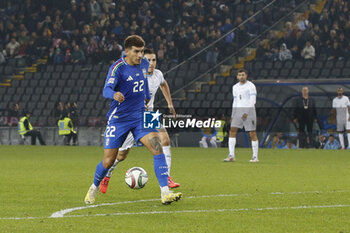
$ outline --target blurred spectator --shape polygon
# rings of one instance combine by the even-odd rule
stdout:
[[[278,56],[278,57],[280,61],[284,61],[292,59],[293,57],[289,49],[287,48],[286,44],[283,43],[280,48],[280,50]]]
[[[53,64],[63,64],[64,60],[64,56],[61,52],[61,49],[59,48],[57,48],[55,54],[53,58]]]
[[[291,142],[293,141],[287,140],[287,142],[285,146],[284,145],[283,149],[297,149],[296,145]]]
[[[323,149],[327,141],[326,140],[325,136],[321,134],[318,136],[318,140],[316,141],[315,148],[318,149]]]
[[[216,140],[217,136],[217,130],[216,132],[215,128],[202,128],[201,131],[202,135],[203,135],[200,141],[199,142],[200,147],[207,148],[208,148],[208,142],[210,143],[213,148],[217,148],[217,144]]]
[[[19,106],[19,104],[18,103],[14,103],[11,107],[8,112],[8,116],[11,117],[20,117]]]
[[[64,107],[62,103],[63,102],[58,102],[56,105],[55,113],[54,115],[57,121],[63,117],[64,115]]]
[[[31,138],[31,145],[36,145],[36,138],[38,138],[41,145],[46,145],[45,141],[43,139],[40,131],[34,129],[29,121],[31,114],[29,111],[24,111],[23,117],[21,118],[19,122],[18,131],[22,138],[25,139],[25,137],[30,136]]]
[[[77,64],[81,64],[85,62],[85,55],[83,51],[79,48],[79,45],[75,45],[74,47],[74,51],[73,51],[71,60],[72,62]]]
[[[309,22],[306,18],[304,14],[301,16],[300,15],[299,21],[297,23],[299,27],[300,30],[303,31],[307,29],[309,24]]]
[[[334,135],[331,134],[323,149],[340,149],[340,145],[338,141],[335,139]]]
[[[283,149],[286,144],[285,138],[284,140],[283,138],[283,134],[282,132],[278,132],[273,138],[271,142],[268,144],[267,148],[278,149]]]
[[[310,41],[307,41],[305,46],[301,53],[301,56],[306,60],[310,59],[314,59],[315,57],[315,48],[311,45]]]
[[[70,103],[70,117],[75,127],[77,127],[79,124],[79,116],[77,102],[74,102]]]
[[[6,52],[7,56],[11,57],[12,58],[16,56],[17,54],[18,56],[20,45],[17,41],[15,37],[13,37],[10,42],[6,45]]]

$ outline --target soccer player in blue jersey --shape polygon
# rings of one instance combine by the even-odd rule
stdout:
[[[97,165],[93,182],[88,191],[85,197],[85,203],[90,205],[94,203],[99,190],[100,183],[107,173],[109,169],[113,164],[117,156],[119,147],[121,147],[130,131],[133,135],[136,141],[140,141],[153,154],[154,164],[154,170],[160,186],[161,192],[161,200],[163,204],[169,204],[174,201],[178,200],[182,197],[182,193],[175,193],[169,192],[168,181],[168,167],[162,149],[161,141],[157,130],[143,130],[143,114],[146,102],[150,100],[150,96],[147,78],[146,79],[149,63],[147,59],[143,58],[145,43],[141,36],[133,35],[126,38],[124,42],[124,46],[126,55],[117,61],[110,67],[103,91],[103,96],[112,100],[110,109],[107,115],[107,127],[104,135],[105,139],[104,144],[104,159]]]

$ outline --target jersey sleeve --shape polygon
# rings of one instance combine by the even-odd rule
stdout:
[[[143,86],[145,86],[144,90],[145,94],[145,98],[148,100],[152,99],[151,98],[150,92],[149,89],[148,78],[145,78],[145,85]]]
[[[234,85],[232,88],[233,100],[233,108],[237,107],[237,93],[235,91]]]
[[[254,106],[256,102],[256,98],[257,94],[256,88],[254,84],[251,84],[250,91],[249,89],[250,101],[250,107],[253,107]]]
[[[163,85],[165,82],[164,76],[162,72],[160,71],[159,70],[160,84],[161,85]]]
[[[335,98],[334,100],[333,98],[332,104],[332,108],[336,108]]]
[[[108,73],[107,77],[105,81],[105,83],[103,91],[103,95],[105,98],[112,99],[113,101],[114,97],[115,91],[114,92],[116,86],[118,82],[118,78],[120,77],[119,70],[120,69],[118,69],[114,71],[114,66],[111,66]]]

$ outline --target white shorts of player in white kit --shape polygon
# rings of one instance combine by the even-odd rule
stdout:
[[[133,148],[134,143],[135,143],[133,135],[130,131],[127,137],[122,145],[119,149],[119,151],[125,151],[131,148],[132,146]],[[160,127],[159,131],[166,131],[166,130],[162,125],[161,128]]]
[[[244,126],[245,131],[255,131],[256,129],[256,113],[255,109],[250,109],[247,111],[243,111],[235,109],[232,110],[231,121],[231,127],[240,128],[241,130]],[[244,112],[246,112],[248,116],[247,117],[244,121],[242,118],[242,114],[243,116]]]
[[[344,131],[344,129],[346,130],[350,130],[350,121],[346,120],[347,121],[337,121],[337,131],[340,132]]]

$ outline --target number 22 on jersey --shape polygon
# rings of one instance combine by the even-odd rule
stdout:
[[[139,92],[143,91],[144,80],[142,80],[134,82],[134,85],[133,92]]]

